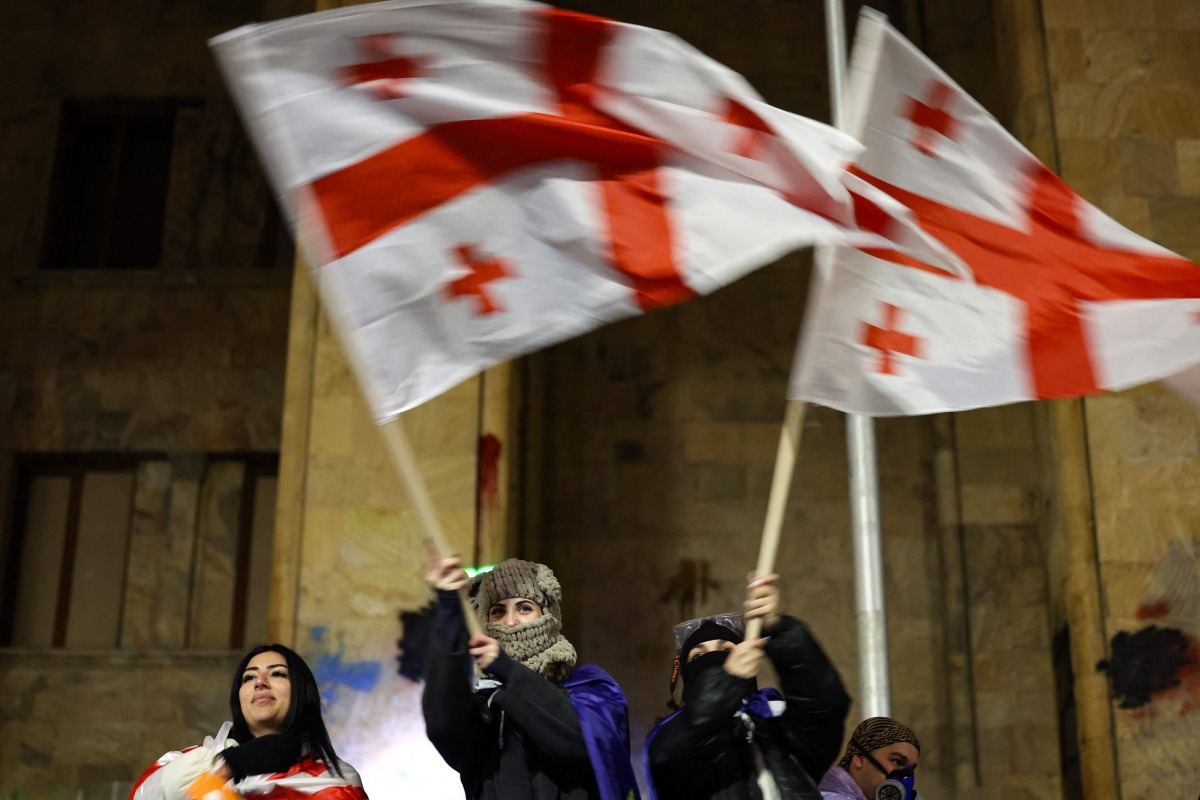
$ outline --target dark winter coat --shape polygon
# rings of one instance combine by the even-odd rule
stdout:
[[[502,653],[487,669],[503,686],[486,697],[472,691],[470,676],[473,668],[459,601],[456,593],[440,592],[424,672],[425,687],[422,702],[428,737],[448,764],[459,774],[467,800],[592,800],[601,797],[579,717],[563,688]],[[627,764],[628,744],[626,731],[625,752]]]
[[[738,713],[744,699],[755,690],[754,681],[738,678],[718,667],[701,672],[696,687],[688,692],[693,699],[655,729],[647,740],[648,777],[659,800],[759,800],[755,747],[763,764],[771,773],[783,799],[820,800],[817,784],[837,756],[842,740],[844,719],[850,702],[836,671],[803,623],[785,615],[775,630],[770,632],[765,651],[778,673],[787,709],[781,716],[765,718]]]

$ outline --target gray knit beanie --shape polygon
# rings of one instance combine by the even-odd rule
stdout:
[[[552,570],[544,565],[518,559],[508,559],[488,572],[479,574],[471,580],[470,595],[487,635],[497,640],[506,654],[523,665],[553,680],[564,679],[576,662],[576,650],[561,634],[561,587]],[[535,601],[544,613],[542,617],[510,628],[502,624],[488,622],[488,610],[498,602],[515,596]]]
[[[538,603],[544,613],[549,613],[561,620],[561,587],[551,568],[538,563],[512,558],[502,562],[491,570],[477,575],[471,579],[470,593],[482,622],[488,622],[488,611],[492,605],[505,599],[516,597],[526,598]]]

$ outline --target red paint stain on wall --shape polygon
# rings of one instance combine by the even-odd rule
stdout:
[[[1136,619],[1143,620],[1162,619],[1169,613],[1170,607],[1166,601],[1160,601],[1155,603],[1145,604],[1139,607],[1136,612]]]
[[[500,439],[493,434],[489,433],[479,437],[477,458],[478,470],[476,508],[481,525],[486,515],[499,509],[499,474],[502,445]]]

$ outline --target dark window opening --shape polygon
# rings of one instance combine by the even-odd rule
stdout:
[[[42,261],[43,267],[53,269],[147,269],[159,267],[177,109],[185,100],[121,100],[65,101],[60,121],[58,144]]]

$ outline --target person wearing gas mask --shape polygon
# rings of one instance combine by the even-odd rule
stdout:
[[[749,582],[744,615],[729,614],[688,621],[675,627],[677,654],[671,682],[672,706],[678,677],[683,676],[683,705],[652,729],[645,743],[646,772],[651,795],[659,800],[819,800],[818,782],[837,754],[850,701],[837,672],[804,623],[780,612],[778,575],[772,574]],[[782,695],[774,689],[759,690],[756,683],[765,658],[770,660],[779,678]],[[757,618],[762,620],[764,637],[744,640],[744,621]]]
[[[861,722],[853,732],[842,759],[825,774],[820,784],[822,796],[828,800],[920,800],[915,788],[915,773],[920,753],[920,744],[914,732],[904,725],[888,717],[874,717]]]

